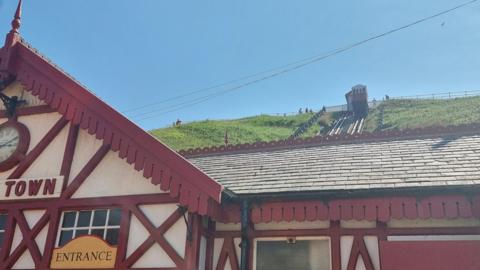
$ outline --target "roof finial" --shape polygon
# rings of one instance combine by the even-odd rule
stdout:
[[[17,8],[15,13],[14,18],[11,23],[12,29],[11,31],[16,33],[20,32],[17,30],[19,30],[21,23],[21,14],[22,4],[22,0],[19,0]]]

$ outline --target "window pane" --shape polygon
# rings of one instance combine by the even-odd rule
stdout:
[[[84,235],[88,235],[88,230],[76,230],[75,237],[78,237]]]
[[[108,225],[120,225],[121,211],[120,209],[113,209],[111,210],[110,211],[109,220]]]
[[[62,228],[69,228],[73,227],[75,222],[76,212],[65,212],[64,215],[62,226]]]
[[[104,237],[104,229],[92,229],[91,234],[92,235],[98,236],[99,237],[103,239]]]
[[[92,211],[80,211],[77,223],[77,227],[88,227],[90,226],[91,212]]]
[[[113,245],[117,245],[118,241],[118,239],[119,229],[108,229],[107,231],[106,240],[109,244]]]
[[[4,230],[6,226],[7,215],[3,214],[0,214],[0,230]]]
[[[0,232],[0,248],[3,243],[4,239],[4,233],[2,232]]]
[[[105,226],[106,222],[107,210],[96,210],[94,214],[93,225],[94,226]]]
[[[303,270],[329,270],[330,262],[329,242],[325,240],[298,240],[294,243],[290,244],[285,241],[257,241],[257,270],[286,270],[290,269]]]
[[[70,240],[72,239],[73,235],[73,231],[69,230],[67,231],[62,231],[60,237],[59,246],[63,246],[65,244]]]

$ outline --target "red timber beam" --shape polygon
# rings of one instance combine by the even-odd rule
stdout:
[[[175,264],[178,269],[186,269],[184,260],[175,250],[168,242],[163,235],[182,217],[182,213],[180,211],[176,211],[169,216],[164,223],[157,228],[150,221],[136,206],[128,205],[127,208],[140,222],[146,229],[150,235],[130,256],[126,257],[124,261],[119,265],[116,266],[116,269],[128,269],[151,247],[156,243],[159,244],[166,253]]]
[[[393,219],[423,219],[434,218],[439,219],[444,218],[448,219],[459,218],[480,218],[480,195],[476,195],[469,197],[461,195],[439,195],[437,196],[429,196],[421,198],[415,197],[400,197],[332,200],[328,202],[316,201],[293,201],[269,202],[252,204],[251,216],[251,220],[253,224],[286,221],[286,222],[295,221],[299,222],[320,220],[325,221],[329,220],[333,221],[346,220],[361,220],[387,222]],[[240,208],[234,204],[220,208],[215,214],[216,220],[225,223],[240,223]]]

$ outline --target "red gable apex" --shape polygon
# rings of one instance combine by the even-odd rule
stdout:
[[[121,157],[131,164],[139,171],[143,170],[144,177],[151,178],[152,183],[160,186],[161,190],[168,191],[172,197],[179,197],[180,204],[188,206],[190,212],[197,212],[201,214],[206,214],[213,202],[220,203],[223,187],[170,148],[163,144],[112,108],[40,54],[21,39],[18,33],[19,19],[15,18],[18,22],[18,27],[8,33],[4,47],[0,49],[0,78],[8,74],[15,75],[17,80],[21,82],[28,91],[46,103],[61,114],[68,120],[100,139]]]

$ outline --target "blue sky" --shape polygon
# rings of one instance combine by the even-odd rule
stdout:
[[[96,94],[120,112],[262,71],[347,45],[452,7],[465,1],[449,0],[389,0],[338,1],[234,0],[185,1],[179,0],[68,0],[24,0],[21,34],[26,40],[87,86]],[[227,119],[266,113],[285,113],[297,111],[299,107],[320,108],[324,105],[344,104],[344,93],[357,83],[367,84],[370,97],[415,95],[419,94],[450,91],[480,90],[480,1],[443,16],[372,42],[306,67],[226,94],[178,111],[163,113],[171,107],[227,88],[219,88],[127,113],[135,123],[146,129],[169,125],[178,118],[184,121],[211,119]],[[0,0],[0,33],[7,34],[17,0]],[[146,115],[134,116],[153,110],[157,111]],[[155,117],[140,120],[148,115]]]

